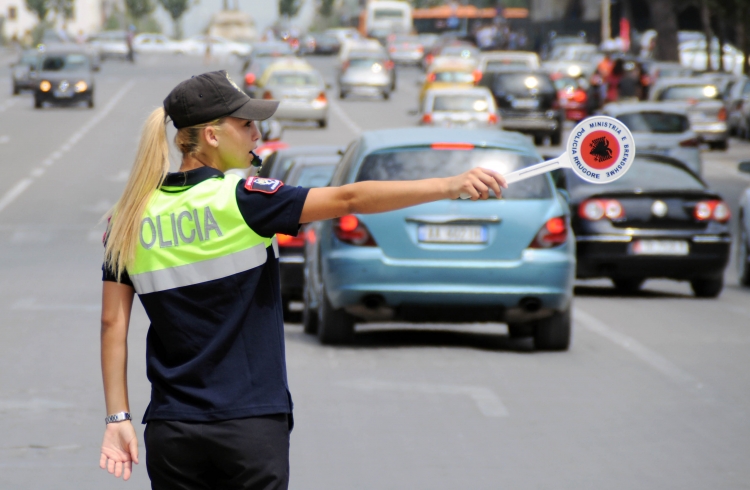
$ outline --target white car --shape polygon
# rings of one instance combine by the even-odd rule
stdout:
[[[125,31],[103,31],[88,38],[89,45],[95,48],[99,53],[99,55],[102,60],[110,58],[118,58],[122,59],[127,58],[128,50]]]
[[[695,173],[700,176],[702,172],[702,157],[700,147],[701,140],[698,134],[692,130],[688,110],[685,103],[679,102],[638,102],[634,103],[611,103],[604,106],[601,111],[602,114],[619,119],[629,128],[633,135],[638,153],[649,153],[667,156],[678,160],[682,162]]]
[[[720,70],[719,63],[719,45],[718,40],[714,38],[711,45],[711,63],[712,67],[707,67],[706,44],[705,39],[683,41],[679,46],[679,56],[681,64],[696,71],[716,70]],[[742,75],[745,58],[739,49],[726,42],[723,46],[722,58],[725,71],[738,75]]]
[[[226,57],[232,55],[240,57],[244,57],[250,55],[251,51],[251,47],[248,43],[234,42],[218,36],[197,35],[185,40],[180,43],[184,52],[191,55],[204,55],[208,53],[213,56],[222,57]]]
[[[162,34],[145,33],[136,35],[133,41],[133,48],[135,52],[140,53],[167,54],[184,54],[184,50],[182,44]]]

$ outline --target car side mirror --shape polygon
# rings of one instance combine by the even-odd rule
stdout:
[[[745,161],[738,164],[738,170],[741,172],[750,174],[750,161]]]

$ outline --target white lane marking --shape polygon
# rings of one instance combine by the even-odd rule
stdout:
[[[64,304],[42,303],[37,303],[34,298],[27,298],[18,301],[11,306],[11,310],[34,311],[73,311],[96,312],[101,311],[101,305],[95,304]]]
[[[329,106],[352,132],[356,135],[358,135],[363,132],[362,128],[348,116],[341,106],[336,102],[329,98]]]
[[[479,386],[450,385],[442,384],[414,383],[391,382],[369,379],[358,380],[338,383],[341,386],[362,391],[393,391],[415,393],[453,395],[461,395],[468,396],[473,399],[481,413],[487,417],[509,417],[509,412],[497,395],[488,388]]]
[[[574,315],[575,323],[603,337],[626,350],[648,365],[674,382],[694,390],[704,389],[703,383],[662,356],[629,336],[617,331],[600,320],[578,308],[574,308]]]
[[[13,106],[19,100],[15,98],[14,98],[6,100],[2,103],[0,103],[0,113],[4,112],[9,108]]]
[[[78,141],[113,110],[115,106],[135,84],[136,80],[131,80],[117,92],[103,109],[86,123],[63,144],[59,149],[55,151],[46,159],[42,163],[43,166],[49,167],[57,160],[73,147]],[[36,179],[42,176],[44,172],[39,170],[44,168],[40,167],[32,169],[29,177],[22,179],[0,198],[0,213],[25,191],[31,184]]]
[[[0,137],[0,144],[6,144],[10,141],[10,137],[7,135],[3,135],[1,136]]]

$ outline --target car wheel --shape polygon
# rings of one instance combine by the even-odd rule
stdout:
[[[20,93],[20,88],[15,84],[14,83],[12,90],[12,94],[15,95],[19,95]]]
[[[554,313],[551,317],[538,321],[534,331],[534,342],[536,350],[566,350],[569,348],[571,336],[571,315],[570,308],[563,311]]]
[[[631,294],[639,291],[645,281],[645,278],[613,278],[612,281],[616,289],[621,292]]]
[[[41,109],[43,104],[43,103],[40,98],[36,97],[34,99],[34,108],[37,109]]]
[[[508,323],[508,333],[509,337],[514,338],[519,338],[532,337],[534,334],[534,327],[533,323]]]
[[[750,259],[750,250],[747,243],[748,238],[745,230],[741,228],[738,246],[737,267],[738,275],[740,284],[744,286],[750,286],[750,264],[747,263]]]
[[[554,132],[550,134],[550,144],[553,146],[558,146],[561,144],[562,138],[562,126],[561,124],[561,128]]]
[[[302,319],[303,329],[306,334],[316,335],[318,329],[318,310],[311,308],[311,301],[309,287],[307,283],[307,279],[304,279],[305,283],[303,287],[303,304]]]
[[[534,144],[537,146],[542,146],[544,142],[544,138],[543,136],[538,134],[534,134],[533,136]]]
[[[725,151],[728,149],[728,142],[727,140],[724,140],[720,141],[710,142],[709,145],[710,149],[714,150],[718,150]]]
[[[321,343],[326,344],[344,344],[352,340],[354,332],[354,317],[350,315],[342,309],[334,309],[329,300],[324,290],[318,311],[318,325],[317,334]]]
[[[703,298],[715,298],[719,296],[723,288],[723,276],[717,276],[719,277],[701,278],[697,278],[690,281],[692,289],[696,297]]]
[[[321,128],[326,128],[327,126],[327,119],[323,119],[318,121],[318,127]]]
[[[383,99],[385,100],[389,100],[390,96],[390,92],[386,91],[384,91],[382,95]]]

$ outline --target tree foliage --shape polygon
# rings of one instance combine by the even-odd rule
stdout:
[[[278,6],[280,16],[293,17],[297,15],[302,5],[302,0],[279,0]]]
[[[75,8],[75,4],[74,0],[48,0],[50,10],[54,11],[57,16],[65,20],[74,18]]]
[[[48,0],[25,0],[26,7],[37,16],[40,22],[44,21],[49,11],[49,7]]]
[[[159,0],[161,4],[169,14],[173,21],[174,27],[174,37],[180,39],[182,35],[181,19],[184,14],[190,7],[190,0]]]
[[[321,16],[326,17],[330,17],[333,13],[335,0],[321,0],[319,12]]]
[[[125,0],[126,8],[128,12],[134,19],[138,20],[143,18],[151,14],[155,9],[155,4],[150,0]]]

